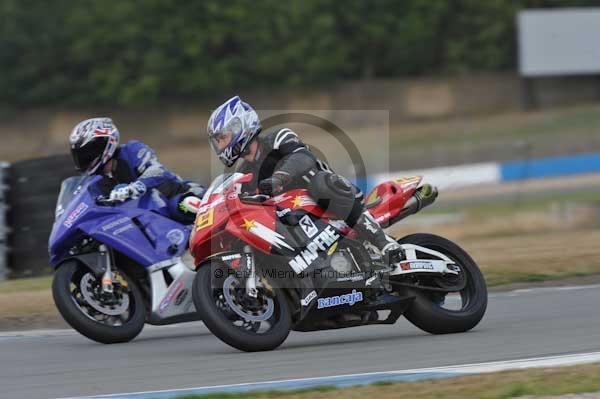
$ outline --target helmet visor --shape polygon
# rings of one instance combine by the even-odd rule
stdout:
[[[101,137],[94,140],[81,147],[77,145],[71,146],[71,153],[76,169],[80,171],[86,171],[95,166],[99,162],[108,142],[108,137]]]
[[[210,144],[217,155],[220,155],[224,150],[230,146],[235,139],[242,131],[242,125],[240,119],[236,117],[231,119],[227,125],[220,129],[210,132],[209,137]]]
[[[233,132],[219,132],[210,136],[209,140],[214,152],[219,155],[230,145],[234,137]]]

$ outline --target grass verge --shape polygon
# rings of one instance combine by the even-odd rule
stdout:
[[[40,291],[49,290],[51,286],[52,278],[51,276],[45,276],[43,277],[27,278],[12,280],[5,281],[0,283],[0,295],[18,292],[33,292]]]
[[[294,391],[263,391],[243,393],[219,393],[204,395],[183,396],[177,399],[239,399],[243,398],[266,399],[278,398],[295,399],[336,399],[341,398],[356,399],[370,397],[381,399],[403,398],[420,399],[461,399],[465,398],[504,399],[528,395],[543,396],[593,392],[600,391],[600,364],[557,368],[510,371],[453,378],[410,382],[381,382],[366,386],[337,389],[328,386]]]

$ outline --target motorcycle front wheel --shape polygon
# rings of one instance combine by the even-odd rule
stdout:
[[[117,278],[114,282],[114,291],[111,295],[103,293],[101,283],[87,267],[75,261],[68,261],[59,267],[55,273],[52,286],[52,290],[54,301],[60,313],[67,323],[77,331],[88,338],[97,342],[107,344],[128,342],[135,338],[141,331],[144,326],[146,317],[144,301],[140,290],[134,281],[124,273],[117,271]]]
[[[258,280],[256,298],[249,297],[243,282],[234,275],[229,273],[213,263],[201,265],[196,275],[193,285],[193,296],[194,304],[203,322],[214,335],[232,347],[246,352],[265,351],[275,349],[283,343],[289,334],[292,324],[289,306],[284,292],[280,289],[273,289],[271,282],[262,277]]]

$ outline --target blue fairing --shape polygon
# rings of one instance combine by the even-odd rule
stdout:
[[[166,199],[158,191],[150,190],[139,199],[131,200],[113,206],[99,205],[95,203],[99,192],[97,185],[103,177],[91,176],[89,177],[72,177],[63,182],[57,208],[57,214],[49,241],[50,262],[54,266],[59,265],[62,260],[70,256],[69,250],[87,236],[127,256],[142,266],[147,267],[158,262],[182,255],[186,250],[192,226],[182,224],[169,218]]]

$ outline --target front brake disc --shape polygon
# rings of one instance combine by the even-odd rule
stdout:
[[[116,316],[120,315],[128,310],[130,301],[128,292],[123,292],[122,297],[118,300],[110,303],[100,299],[94,288],[98,288],[98,282],[91,273],[87,273],[80,279],[80,290],[87,304],[100,313],[111,316]]]

